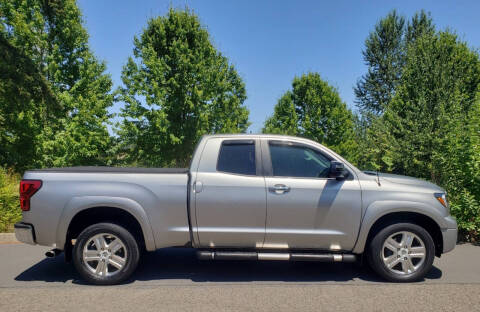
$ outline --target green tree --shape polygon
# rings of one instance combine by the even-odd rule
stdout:
[[[119,90],[120,99],[126,103],[121,113],[124,119],[118,131],[122,145],[120,151],[123,160],[140,165],[155,166],[183,166],[187,165],[194,147],[201,135],[211,133],[234,133],[247,131],[249,110],[242,104],[246,98],[245,85],[233,66],[229,64],[227,58],[217,51],[211,42],[206,28],[202,26],[197,16],[187,9],[183,11],[170,9],[167,15],[150,19],[141,36],[134,38],[134,58],[129,58],[122,72],[122,79],[124,87]]]
[[[39,137],[41,143],[37,147],[36,151],[37,157],[34,165],[42,167],[54,167],[84,165],[100,165],[108,163],[108,152],[111,147],[112,139],[108,132],[107,125],[111,116],[108,112],[108,108],[112,106],[114,98],[111,92],[112,84],[110,76],[104,73],[106,65],[97,61],[89,51],[82,58],[82,65],[79,69],[78,78],[69,90],[58,93],[66,110],[62,116],[56,119],[55,125],[44,129]]]
[[[428,14],[423,11],[417,12],[407,24],[404,17],[400,15],[394,10],[376,24],[374,29],[369,35],[365,42],[365,50],[362,52],[365,64],[369,71],[358,81],[354,90],[357,99],[356,103],[363,117],[369,120],[378,115],[381,115],[391,101],[394,95],[401,76],[403,67],[405,62],[405,56],[406,46],[417,38],[426,33],[433,34],[435,30],[432,20]]]
[[[20,169],[26,167],[35,157],[35,147],[39,142],[37,136],[43,128],[52,123],[63,109],[45,76],[38,71],[33,61],[18,48],[14,46],[5,38],[5,34],[0,32],[0,166],[6,166]]]
[[[278,101],[274,108],[274,114],[266,120],[262,132],[267,133],[274,134],[278,134],[295,135],[299,134],[299,123],[295,105],[293,99],[293,95],[292,91],[287,91]]]
[[[378,146],[383,148],[377,152],[377,164],[384,168],[389,168],[398,173],[420,177],[430,180],[446,188],[452,201],[452,210],[458,218],[461,229],[474,236],[480,236],[480,125],[479,121],[480,61],[478,53],[469,49],[466,43],[459,41],[456,35],[448,32],[442,32],[434,35],[423,35],[408,47],[405,65],[394,98],[375,128]]]
[[[0,67],[3,71],[0,75],[0,115],[2,152],[0,156],[0,163],[20,171],[33,166],[58,166],[102,163],[105,151],[109,144],[110,139],[105,123],[109,116],[107,110],[113,104],[113,97],[110,93],[112,83],[110,77],[104,73],[105,65],[97,61],[88,48],[88,35],[83,27],[81,14],[74,0],[52,0],[48,1],[32,0],[0,0]]]
[[[405,45],[412,43],[414,43],[416,39],[421,37],[425,35],[427,36],[431,36],[435,34],[435,26],[431,17],[429,13],[427,13],[423,10],[419,11],[421,12],[416,12],[407,25],[405,32]]]
[[[292,84],[292,91],[287,91],[280,99],[274,109],[274,114],[266,120],[263,130],[264,133],[274,133],[295,135],[299,135],[314,140],[331,148],[345,157],[354,162],[355,158],[354,124],[353,115],[344,102],[342,102],[337,90],[322,79],[318,73],[308,73],[299,77],[295,77]]]

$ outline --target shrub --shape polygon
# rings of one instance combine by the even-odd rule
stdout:
[[[460,239],[463,240],[473,242],[478,242],[480,237],[480,203],[476,200],[474,196],[465,189],[455,200],[451,202],[451,211],[452,215],[456,218],[458,224],[459,232]]]
[[[19,182],[20,178],[18,174],[13,173],[13,172],[0,167],[0,232],[9,232],[13,231],[13,224],[21,219],[22,215],[19,206]]]

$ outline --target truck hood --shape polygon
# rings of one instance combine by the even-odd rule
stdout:
[[[379,172],[378,174],[380,178],[380,182],[385,181],[392,183],[402,184],[407,185],[411,185],[429,188],[436,191],[442,192],[446,191],[437,185],[432,183],[425,180],[420,179],[408,176],[398,175],[394,174],[382,173]],[[366,171],[365,173],[372,176],[376,176],[376,172],[372,171]]]

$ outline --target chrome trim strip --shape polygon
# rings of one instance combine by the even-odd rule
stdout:
[[[288,253],[258,253],[258,260],[281,260],[288,261],[290,258],[290,254]]]

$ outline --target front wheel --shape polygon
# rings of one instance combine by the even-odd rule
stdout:
[[[99,223],[88,227],[80,233],[74,246],[73,253],[73,261],[77,270],[84,279],[91,283],[99,285],[111,285],[120,283],[129,277],[135,270],[138,264],[140,255],[138,245],[135,239],[129,231],[118,225],[110,223]]]
[[[428,232],[423,228],[415,224],[407,223],[398,223],[386,227],[377,233],[371,241],[368,250],[368,261],[373,270],[386,279],[393,282],[412,282],[422,279],[430,270],[433,264],[435,253],[435,248],[433,240]]]

